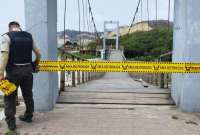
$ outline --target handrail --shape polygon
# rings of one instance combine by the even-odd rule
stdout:
[[[70,82],[68,81],[70,80],[66,81],[66,78],[71,80],[71,84],[67,86],[77,87],[75,86],[78,85],[82,83],[85,83],[92,80],[100,78],[103,76],[104,76],[105,73],[99,73],[91,72],[93,73],[88,72],[76,71],[70,71],[64,72],[66,71],[62,71],[58,73],[60,73],[60,94],[63,90],[64,92],[66,87],[66,82]],[[88,61],[88,60],[75,55],[72,53],[61,48],[58,49],[58,50],[61,56],[61,60],[68,60],[66,59],[70,58],[70,60],[75,61]]]
[[[60,53],[69,55],[75,58],[77,58],[81,60],[88,61],[88,60],[83,58],[79,56],[77,56],[73,54],[68,51],[64,50],[60,48],[58,48],[58,50]]]
[[[164,54],[160,55],[160,59],[161,58],[172,55],[172,51],[168,52]]]
[[[166,73],[164,74],[165,73],[158,74],[148,73],[150,74],[146,73],[139,73],[141,74],[137,73],[139,74],[135,73],[130,73],[130,76],[136,79],[141,79],[141,80],[153,85],[158,86],[163,89],[164,88],[168,89],[169,87],[170,89],[171,79],[171,74]],[[170,52],[160,55],[159,59],[155,59],[154,61],[162,61],[166,60],[164,58],[168,56],[172,55],[172,52]]]

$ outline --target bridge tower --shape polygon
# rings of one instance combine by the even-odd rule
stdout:
[[[106,50],[106,40],[108,39],[112,39],[116,40],[116,50],[120,49],[119,48],[119,21],[105,21],[104,24],[104,29],[103,44],[103,50]],[[107,26],[109,25],[113,25],[117,26],[113,29],[108,29]],[[110,32],[113,32],[114,35],[111,37],[108,36],[109,31]]]
[[[198,0],[175,0],[174,31],[174,39],[173,58],[173,62],[200,62],[200,13],[200,9],[198,5],[200,5],[200,1]],[[200,112],[200,75],[198,74],[173,74],[172,79],[172,95],[176,103],[179,107],[185,111],[192,112]]]
[[[57,1],[55,0],[24,0],[25,4],[25,14],[26,30],[33,34],[33,36],[41,50],[42,54],[42,59],[45,60],[57,60]],[[36,75],[35,74],[34,86],[33,91],[35,103],[35,110],[38,111],[47,111],[52,110],[56,102],[58,95],[58,78],[56,73],[40,73]]]

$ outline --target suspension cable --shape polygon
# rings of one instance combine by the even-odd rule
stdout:
[[[142,26],[143,18],[143,0],[141,0],[141,5],[140,3],[141,7],[141,21],[142,31],[143,29],[143,24]]]
[[[94,27],[94,31],[96,34],[96,38],[99,39],[100,39],[96,26],[94,19],[94,18],[91,6],[90,0],[88,0],[89,10],[92,20],[93,25]]]
[[[83,27],[82,31],[83,33],[81,34],[82,38],[82,49],[85,43],[84,32],[85,32],[85,5],[84,0],[82,0],[82,15],[83,23]]]
[[[155,5],[156,3],[155,7],[156,5],[156,29],[158,26],[158,0],[155,0]]]
[[[80,0],[78,0],[78,13],[79,27],[79,38],[80,46],[82,46],[82,44],[81,39],[82,41],[81,36],[81,17],[80,4]]]
[[[133,17],[130,27],[129,25],[128,35],[130,33],[131,29],[132,28],[136,18],[137,12],[138,14],[139,7],[141,0],[138,0],[138,2],[135,13],[134,12],[134,17]]]
[[[85,1],[86,3],[85,2],[86,8],[86,18],[87,22],[86,20],[87,27],[87,31],[90,32],[89,20],[88,16],[89,10],[88,9],[88,5],[87,1]]]
[[[84,0],[82,0],[82,14],[83,18],[82,16],[83,22],[83,33],[85,30],[85,5]]]
[[[90,4],[88,0],[87,0],[88,6],[89,15],[88,13],[90,27],[91,33],[95,33],[93,22],[91,15],[90,11],[91,13],[90,9],[91,11],[90,6]],[[95,37],[96,39],[96,34]]]
[[[65,2],[64,5],[64,46],[66,43],[66,38],[65,40],[66,34],[66,0],[63,2]]]
[[[170,19],[171,7],[171,0],[169,0],[168,9],[168,31],[170,28]]]
[[[170,21],[171,7],[171,0],[169,0],[168,3],[168,37],[167,40],[169,45],[170,43],[170,31],[171,33],[170,28]]]
[[[149,30],[150,21],[149,14],[149,0],[147,0],[147,13],[148,25],[148,32]]]

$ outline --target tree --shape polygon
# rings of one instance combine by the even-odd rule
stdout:
[[[120,38],[120,43],[123,47],[124,45],[125,52],[125,56],[130,59],[141,60],[153,60],[159,57],[161,54],[166,53],[172,50],[172,42],[173,36],[172,29],[164,28],[159,28],[146,32],[137,32],[130,34],[124,36]]]

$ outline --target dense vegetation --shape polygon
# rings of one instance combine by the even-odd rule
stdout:
[[[158,28],[160,29],[156,29],[146,32],[138,32],[126,35],[120,38],[120,45],[124,46],[125,51],[125,55],[128,59],[137,60],[153,60],[157,58],[159,58],[159,56],[172,50],[172,42],[173,36],[172,29],[164,28]]]
[[[171,28],[169,29],[166,27],[162,27],[157,29],[156,29],[146,32],[137,32],[133,33],[120,37],[120,45],[124,47],[125,53],[126,58],[130,60],[136,60],[147,61],[151,61],[159,58],[159,56],[168,52],[172,51],[172,47],[173,33]],[[96,42],[90,42],[87,49],[94,50],[97,48]],[[107,40],[107,46],[116,44],[115,43],[115,41],[113,40]],[[170,56],[166,58],[169,60],[171,59],[171,56]],[[103,44],[101,39],[100,44]]]
[[[87,46],[89,50],[96,50],[97,46],[97,44],[94,40],[93,42],[90,42]]]

